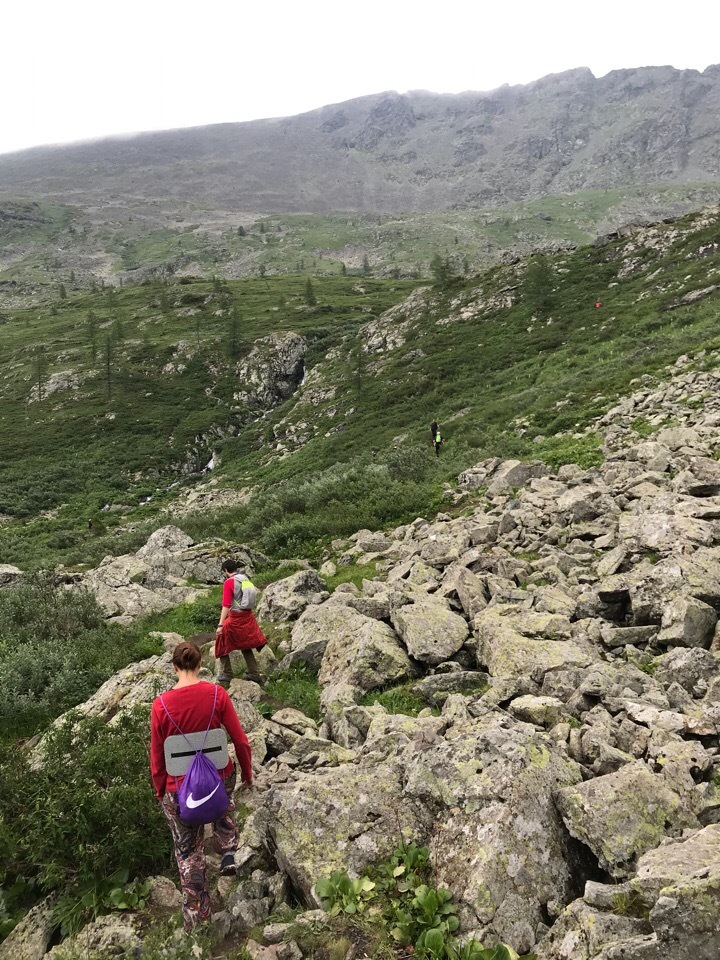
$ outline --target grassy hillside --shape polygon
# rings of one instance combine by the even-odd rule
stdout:
[[[191,450],[199,464],[214,451],[221,455],[220,483],[259,489],[250,507],[224,510],[221,516],[200,515],[182,523],[190,533],[244,539],[275,556],[314,553],[325,540],[364,527],[380,526],[432,510],[442,504],[441,485],[480,457],[517,455],[592,462],[597,441],[585,428],[641,375],[655,375],[681,354],[718,348],[720,228],[717,211],[640,231],[633,237],[495,268],[477,277],[455,279],[400,304],[415,285],[409,281],[314,278],[315,306],[305,304],[306,277],[214,283],[174,281],[65,297],[53,309],[13,310],[2,326],[0,441],[2,446],[0,558],[23,566],[88,561],[138,545],[150,529],[168,520],[161,508],[192,481],[179,471]],[[307,339],[306,381],[290,400],[256,420],[236,408],[232,316],[236,317],[235,352],[244,355],[253,340],[270,332],[294,330]],[[437,415],[448,441],[438,462],[428,444],[428,423]],[[52,374],[70,370],[80,381],[77,388],[47,393]],[[97,317],[94,361],[87,316]],[[85,527],[89,513],[98,521],[93,535]]]
[[[19,305],[18,293],[35,302],[56,299],[61,284],[70,292],[101,284],[135,284],[156,274],[238,278],[304,273],[334,277],[346,273],[389,278],[424,276],[435,253],[450,257],[459,271],[472,274],[501,260],[507,254],[525,255],[536,249],[583,244],[628,223],[644,223],[694,210],[717,200],[718,185],[697,183],[583,191],[477,209],[394,214],[291,214],[259,216],[214,209],[201,203],[159,201],[150,205],[136,197],[123,206],[114,201],[91,207],[0,201],[0,313],[5,301]]]

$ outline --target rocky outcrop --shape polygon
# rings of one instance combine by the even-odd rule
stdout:
[[[218,540],[197,545],[178,527],[170,525],[158,529],[135,554],[105,558],[98,567],[82,575],[64,575],[62,579],[74,588],[87,589],[93,593],[107,617],[122,622],[128,622],[147,613],[161,611],[181,603],[193,600],[205,591],[195,584],[211,585],[219,582],[221,576],[220,567],[223,559],[234,558],[251,574],[254,563],[263,557],[243,546]]]
[[[0,564],[0,588],[13,585],[20,581],[23,575],[23,573],[21,569],[13,565],[7,564]]]
[[[282,334],[273,334],[255,341],[247,357],[236,365],[235,376],[241,386],[234,392],[234,401],[253,411],[265,411],[277,406],[291,396],[302,381],[304,373],[305,340],[296,333],[289,332]]]
[[[356,874],[391,853],[400,838],[431,846],[433,881],[452,890],[463,934],[491,944],[499,939],[542,960],[667,960],[716,960],[720,925],[720,485],[713,455],[720,441],[720,380],[680,365],[671,384],[646,388],[597,422],[604,435],[605,462],[591,470],[487,460],[466,473],[465,486],[476,491],[462,515],[421,519],[381,534],[365,531],[337,544],[328,562],[371,556],[381,559],[382,576],[326,594],[313,570],[286,577],[267,598],[267,612],[294,622],[280,668],[305,664],[322,685],[320,723],[286,707],[262,716],[257,685],[233,680],[229,692],[252,742],[257,790],[242,796],[249,809],[237,855],[242,884],[226,903],[224,924],[239,932],[263,922],[287,885],[309,906],[317,905],[315,882],[336,868]],[[136,702],[146,702],[170,679],[168,655],[134,665],[110,680],[82,709],[109,719]],[[159,532],[133,559],[145,580],[167,590],[179,562],[213,565],[179,530]],[[387,712],[381,691],[397,686],[400,698],[410,690],[428,706],[415,717]],[[670,413],[680,421],[644,440],[631,429],[638,408],[659,426]],[[708,396],[705,407],[687,407],[676,398],[696,386]]]

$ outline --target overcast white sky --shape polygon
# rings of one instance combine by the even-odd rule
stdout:
[[[2,111],[0,115],[0,153],[40,144],[91,138],[117,133],[289,115],[387,89],[447,91],[490,90],[504,83],[523,83],[576,66],[589,66],[597,77],[621,67],[664,64],[701,70],[720,61],[720,2],[716,0],[604,0],[600,3],[577,0],[444,0],[426,4],[419,0],[256,0],[121,0],[5,0],[0,5]]]

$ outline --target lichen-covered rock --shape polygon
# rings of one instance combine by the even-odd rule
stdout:
[[[0,960],[41,960],[46,956],[49,944],[57,925],[53,913],[57,898],[53,895],[43,900],[29,911],[0,945]]]
[[[620,885],[587,883],[583,900],[577,900],[564,912],[537,950],[537,960],[660,960],[716,960],[720,950],[720,925],[717,920],[720,907],[720,824],[694,833],[686,839],[665,842],[639,859],[635,877]]]
[[[0,587],[4,587],[13,585],[20,581],[23,575],[22,570],[14,565],[6,564],[0,564]]]
[[[655,679],[664,684],[678,683],[693,696],[701,695],[704,691],[700,686],[701,680],[707,688],[707,684],[713,677],[720,676],[720,659],[711,652],[697,647],[693,648],[675,647],[658,659],[655,674]]]
[[[715,627],[718,619],[716,611],[709,605],[693,597],[680,597],[672,599],[663,612],[660,631],[657,638],[658,644],[665,646],[695,647],[708,648],[712,640]]]
[[[280,663],[279,669],[283,670],[297,663],[305,663],[314,673],[319,670],[326,647],[331,636],[340,635],[345,636],[345,625],[348,613],[346,605],[336,601],[334,596],[322,604],[307,607],[292,628],[290,643],[290,653],[286,655]]]
[[[63,960],[68,957],[101,957],[108,960],[120,960],[138,953],[141,948],[141,939],[139,933],[139,918],[134,914],[111,914],[99,917],[89,923],[74,937],[53,948],[46,954],[47,960]]]
[[[314,570],[301,570],[266,587],[257,609],[258,619],[279,622],[297,619],[309,605],[320,604],[329,597],[325,583]]]
[[[567,716],[563,702],[555,697],[524,695],[513,700],[509,708],[513,715],[522,720],[541,726],[549,728],[559,722]]]
[[[616,772],[559,790],[556,796],[557,806],[570,833],[589,847],[597,857],[602,867],[615,877],[625,877],[631,874],[639,856],[658,845],[667,837],[677,835],[685,828],[699,826],[697,819],[685,806],[678,794],[668,788],[663,779],[651,773],[644,764],[635,761],[624,765]]]
[[[350,608],[344,608],[341,631],[330,635],[323,656],[318,677],[320,683],[327,687],[343,683],[362,691],[370,691],[415,676],[417,671],[399,641],[395,631],[385,623],[369,618]]]
[[[648,922],[632,916],[624,916],[600,910],[578,899],[567,908],[552,927],[548,936],[536,949],[536,960],[596,960],[604,947],[627,941],[631,938],[641,936],[650,933],[650,926]]]
[[[498,606],[487,608],[475,618],[475,646],[478,665],[487,669],[491,677],[496,678],[528,676],[534,673],[574,666],[587,667],[597,659],[597,654],[588,646],[583,648],[573,640],[552,639],[541,636],[528,637],[521,634],[523,616],[512,608]]]
[[[393,761],[370,767],[350,765],[318,770],[311,775],[301,774],[289,784],[276,786],[267,793],[266,806],[270,814],[269,829],[275,847],[278,864],[287,873],[296,889],[310,901],[314,882],[336,869],[348,870],[354,877],[366,866],[389,856],[400,840],[419,840],[427,834],[429,813],[418,807],[416,812],[403,806],[403,786],[400,767]]]
[[[496,938],[511,944],[523,954],[533,948],[547,901],[571,899],[575,881],[566,835],[550,797],[555,790],[580,780],[578,765],[557,755],[547,741],[531,727],[490,711],[476,719],[462,715],[460,698],[449,698],[444,711],[451,714],[457,707],[456,720],[443,737],[414,750],[412,742],[404,756],[407,773],[406,796],[435,812],[433,847],[441,852],[436,869],[438,880],[452,889],[464,926],[479,930],[481,939]]]
[[[429,665],[436,665],[448,660],[461,649],[469,634],[469,628],[464,618],[450,610],[445,603],[430,598],[397,607],[391,611],[391,621],[409,653],[413,658]]]

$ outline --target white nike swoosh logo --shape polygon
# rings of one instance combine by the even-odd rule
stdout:
[[[206,796],[198,800],[194,800],[192,793],[187,797],[186,803],[187,807],[192,809],[198,807],[204,803],[212,797],[217,790],[221,784],[217,784],[213,791]]]

